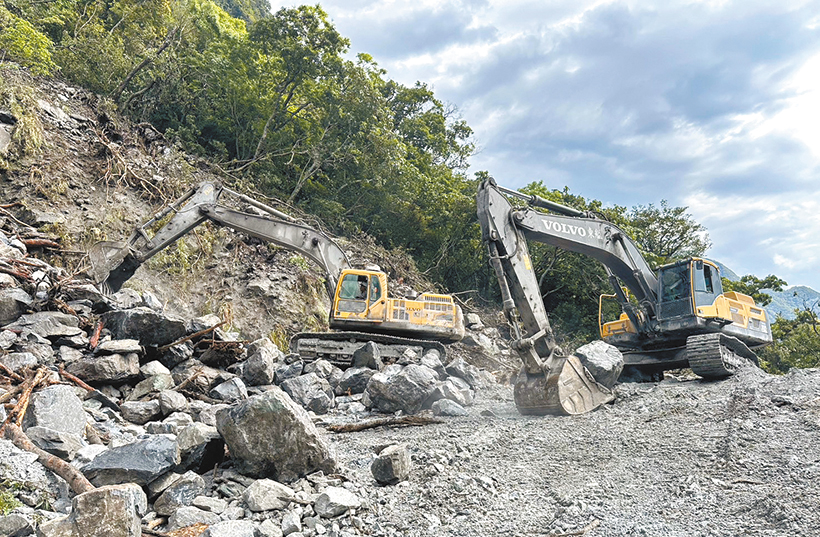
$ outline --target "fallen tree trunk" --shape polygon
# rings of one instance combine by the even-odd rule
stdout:
[[[339,425],[327,426],[328,430],[339,433],[346,432],[356,432],[378,427],[383,426],[420,426],[445,422],[441,419],[423,416],[402,416],[400,417],[378,418],[356,423]]]
[[[37,455],[37,460],[47,468],[64,479],[75,494],[79,494],[90,491],[96,488],[75,468],[68,463],[57,457],[46,452],[35,445],[31,441],[25,434],[20,427],[13,423],[8,423],[5,431],[5,435],[17,448],[33,453]]]

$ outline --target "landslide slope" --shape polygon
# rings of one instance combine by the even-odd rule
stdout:
[[[8,63],[0,68],[0,128],[12,135],[9,145],[0,146],[0,198],[6,207],[3,217],[16,219],[61,242],[64,252],[43,252],[50,262],[77,272],[88,268],[87,249],[98,240],[125,240],[136,227],[191,187],[208,180],[230,184],[236,180],[212,164],[180,152],[149,124],[132,124],[116,112],[112,103],[90,92],[51,78],[37,78]],[[165,305],[166,311],[188,318],[213,312],[231,321],[234,328],[247,338],[269,335],[280,344],[296,331],[326,328],[329,303],[322,282],[325,275],[297,254],[206,223],[143,265],[125,287],[152,293]],[[354,265],[377,264],[392,278],[400,277],[420,291],[434,289],[418,275],[409,256],[379,248],[371,237],[361,236],[351,241],[339,239]],[[248,194],[298,217],[316,228],[322,223],[246,188]]]

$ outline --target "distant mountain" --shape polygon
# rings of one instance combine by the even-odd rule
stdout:
[[[778,315],[788,319],[794,318],[794,309],[807,307],[811,308],[820,304],[820,292],[814,290],[806,286],[793,286],[780,292],[768,291],[764,291],[772,296],[773,301],[765,307],[772,320]]]
[[[739,281],[740,277],[736,273],[726,266],[718,261],[712,259],[708,259],[717,265],[720,270],[721,277],[724,277],[731,281]]]

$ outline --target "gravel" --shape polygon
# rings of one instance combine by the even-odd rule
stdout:
[[[757,369],[747,369],[729,380],[705,382],[692,375],[670,376],[661,383],[619,384],[615,403],[580,417],[522,417],[516,412],[510,387],[502,386],[481,390],[467,417],[450,418],[444,424],[410,428],[383,428],[331,437],[347,476],[363,486],[357,492],[371,504],[361,515],[373,535],[414,535],[469,536],[482,535],[699,536],[815,536],[820,525],[817,506],[820,484],[820,370],[801,370],[782,377],[770,376]],[[370,475],[373,447],[393,443],[407,444],[414,464],[409,480],[392,487],[379,487]]]

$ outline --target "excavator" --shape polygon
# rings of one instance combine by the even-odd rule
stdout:
[[[500,286],[504,313],[513,329],[515,340],[513,346],[518,351],[524,364],[514,386],[514,400],[520,413],[571,415],[590,411],[613,399],[611,391],[598,383],[575,355],[566,356],[557,344],[549,322],[528,251],[528,240],[587,255],[602,263],[615,293],[599,299],[599,328],[603,340],[617,347],[623,354],[625,367],[651,373],[689,367],[697,374],[707,379],[727,377],[746,363],[759,363],[752,349],[772,343],[771,327],[764,309],[756,305],[751,297],[735,292],[723,292],[718,265],[706,259],[692,258],[661,266],[654,272],[626,232],[601,217],[535,196],[504,188],[488,176],[479,186],[477,194],[477,213],[492,265]],[[604,298],[615,298],[622,309],[618,319],[604,323],[601,311]],[[527,202],[527,207],[514,207],[507,197]]]
[[[88,250],[92,266],[91,275],[101,288],[108,292],[117,292],[143,263],[201,224],[207,221],[240,232],[298,253],[311,260],[324,270],[326,289],[331,301],[329,324],[331,332],[299,333],[291,337],[290,350],[307,359],[324,358],[342,367],[349,367],[355,352],[371,341],[378,345],[383,359],[398,358],[409,348],[422,353],[434,348],[445,358],[444,344],[461,340],[465,334],[462,311],[450,295],[424,293],[416,297],[389,298],[387,275],[380,270],[353,268],[344,250],[333,240],[322,232],[300,223],[287,214],[215,182],[205,182],[192,188],[149,220],[136,228],[126,242],[99,241]],[[255,208],[257,213],[239,210],[231,206],[242,204]]]

